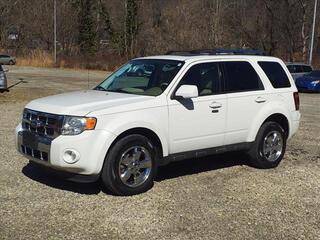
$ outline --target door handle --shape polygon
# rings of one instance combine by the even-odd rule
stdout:
[[[267,101],[265,98],[261,97],[257,97],[255,100],[255,102],[259,103],[263,103]]]
[[[222,107],[222,104],[218,102],[213,102],[208,106],[213,109],[217,109]]]

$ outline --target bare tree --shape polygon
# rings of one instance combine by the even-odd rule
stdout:
[[[58,0],[58,39],[61,55],[77,55],[80,48],[82,53],[92,52],[92,48],[99,54],[110,53],[129,58],[140,55],[157,54],[173,49],[218,48],[223,47],[244,48],[248,47],[265,50],[269,54],[281,57],[290,61],[299,60],[306,61],[308,53],[312,7],[311,0],[200,0],[196,1],[191,0]],[[1,0],[0,5],[0,47],[8,49],[8,33],[15,32],[19,37],[11,47],[19,51],[27,51],[34,48],[48,51],[52,51],[52,36],[53,32],[52,11],[53,0]],[[110,42],[106,47],[99,47],[101,43]]]

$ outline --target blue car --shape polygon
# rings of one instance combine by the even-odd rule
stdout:
[[[299,91],[304,92],[320,92],[320,71],[312,71],[312,72],[305,75],[301,77],[296,79],[296,85]]]

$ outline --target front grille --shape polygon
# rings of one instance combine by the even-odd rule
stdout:
[[[29,147],[22,145],[21,146],[21,150],[23,154],[30,156],[33,158],[45,161],[47,162],[49,160],[48,153],[46,152],[40,151],[36,149],[33,149]]]
[[[48,137],[52,139],[58,137],[61,133],[61,129],[63,121],[63,116],[35,111],[29,109],[25,109],[23,113],[22,126],[23,129],[44,137]]]

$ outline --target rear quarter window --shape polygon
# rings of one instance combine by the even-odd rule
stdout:
[[[259,65],[263,70],[267,76],[269,80],[274,88],[286,88],[291,87],[291,85],[288,77],[286,73],[280,64],[276,62],[267,62],[259,61],[258,63]]]

